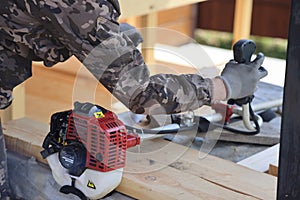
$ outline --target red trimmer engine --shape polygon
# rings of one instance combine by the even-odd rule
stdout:
[[[140,139],[138,135],[132,133],[128,133],[124,125],[115,114],[107,110],[100,106],[89,103],[83,103],[75,102],[74,109],[53,114],[51,118],[50,132],[45,139],[43,145],[44,150],[41,153],[44,158],[46,158],[52,170],[53,175],[55,179],[62,187],[60,192],[67,193],[73,193],[83,199],[89,198],[98,199],[104,196],[115,188],[120,183],[122,175],[122,170],[125,165],[127,148],[135,146],[140,143]]]

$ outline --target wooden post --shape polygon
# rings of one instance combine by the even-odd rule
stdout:
[[[284,199],[295,200],[300,200],[300,158],[299,160],[300,152],[300,133],[299,135],[300,127],[299,118],[300,108],[299,104],[300,100],[300,86],[299,88],[300,80],[300,37],[299,39],[300,31],[300,0],[291,0],[291,6],[290,23],[288,40],[287,61],[285,82],[284,91],[283,112],[280,142],[279,165],[277,199],[280,200]]]
[[[157,27],[157,12],[153,12],[146,15],[142,16],[141,23],[141,27],[144,28],[144,41],[142,45],[142,53],[146,64],[152,64],[155,62],[154,53],[154,46],[156,41],[156,37],[155,33],[154,28]]]
[[[234,21],[233,34],[233,44],[239,40],[242,39],[247,39],[250,37],[251,29],[252,10],[253,6],[253,0],[236,0],[235,7]]]

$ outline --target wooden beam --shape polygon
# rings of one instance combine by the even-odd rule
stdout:
[[[234,21],[233,34],[233,44],[237,42],[238,40],[243,39],[247,39],[250,37],[251,27],[252,12],[253,4],[253,0],[236,0],[235,7]]]
[[[212,156],[201,153],[193,149],[160,139],[143,141],[140,147],[130,148],[127,154],[127,162],[125,167],[121,184],[116,190],[138,199],[206,199],[210,200],[219,199],[274,199],[276,188],[276,177],[263,173],[257,172],[231,162]],[[25,118],[5,123],[3,127],[8,149],[30,156],[35,156],[40,161],[45,162],[39,154],[42,142],[49,129],[48,125]]]
[[[147,14],[155,12],[169,9],[187,5],[194,4],[200,2],[207,1],[205,0],[168,0],[170,1],[152,0],[143,1],[137,0],[119,0],[121,9],[121,18],[124,19],[131,17],[138,16],[147,15]]]
[[[272,175],[276,177],[278,177],[278,163],[276,164],[272,164],[272,162],[269,166],[268,174]]]
[[[277,199],[285,199],[296,200],[300,199],[300,161],[299,157],[300,153],[300,138],[299,129],[300,131],[299,115],[300,109],[299,105],[300,95],[300,87],[297,86],[300,84],[300,37],[299,39],[300,31],[299,19],[300,15],[300,0],[292,0],[291,5],[290,22],[287,53],[287,61],[284,91],[283,112],[281,132],[280,143],[279,169],[278,178],[278,192]]]

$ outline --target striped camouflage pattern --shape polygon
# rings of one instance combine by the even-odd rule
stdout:
[[[6,0],[1,2],[0,13],[0,108],[6,106],[12,99],[10,90],[31,76],[31,61],[43,61],[46,66],[50,67],[57,63],[67,60],[71,55],[75,55],[85,66],[109,91],[135,113],[172,113],[195,109],[205,104],[210,104],[212,96],[212,84],[210,79],[205,79],[196,74],[184,75],[161,74],[150,76],[141,54],[125,32],[121,32],[117,21],[120,14],[119,5],[116,0]]]

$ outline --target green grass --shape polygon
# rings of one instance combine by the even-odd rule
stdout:
[[[250,39],[254,41],[257,47],[256,53],[257,52],[262,52],[266,55],[265,56],[277,58],[281,59],[285,59],[286,57],[287,41],[286,39],[276,38],[267,37],[255,36],[250,36],[249,40]],[[208,30],[198,29],[195,33],[195,39],[198,43],[211,46],[218,47],[218,48],[231,49],[232,47],[232,40],[233,36],[232,33],[223,32]]]

